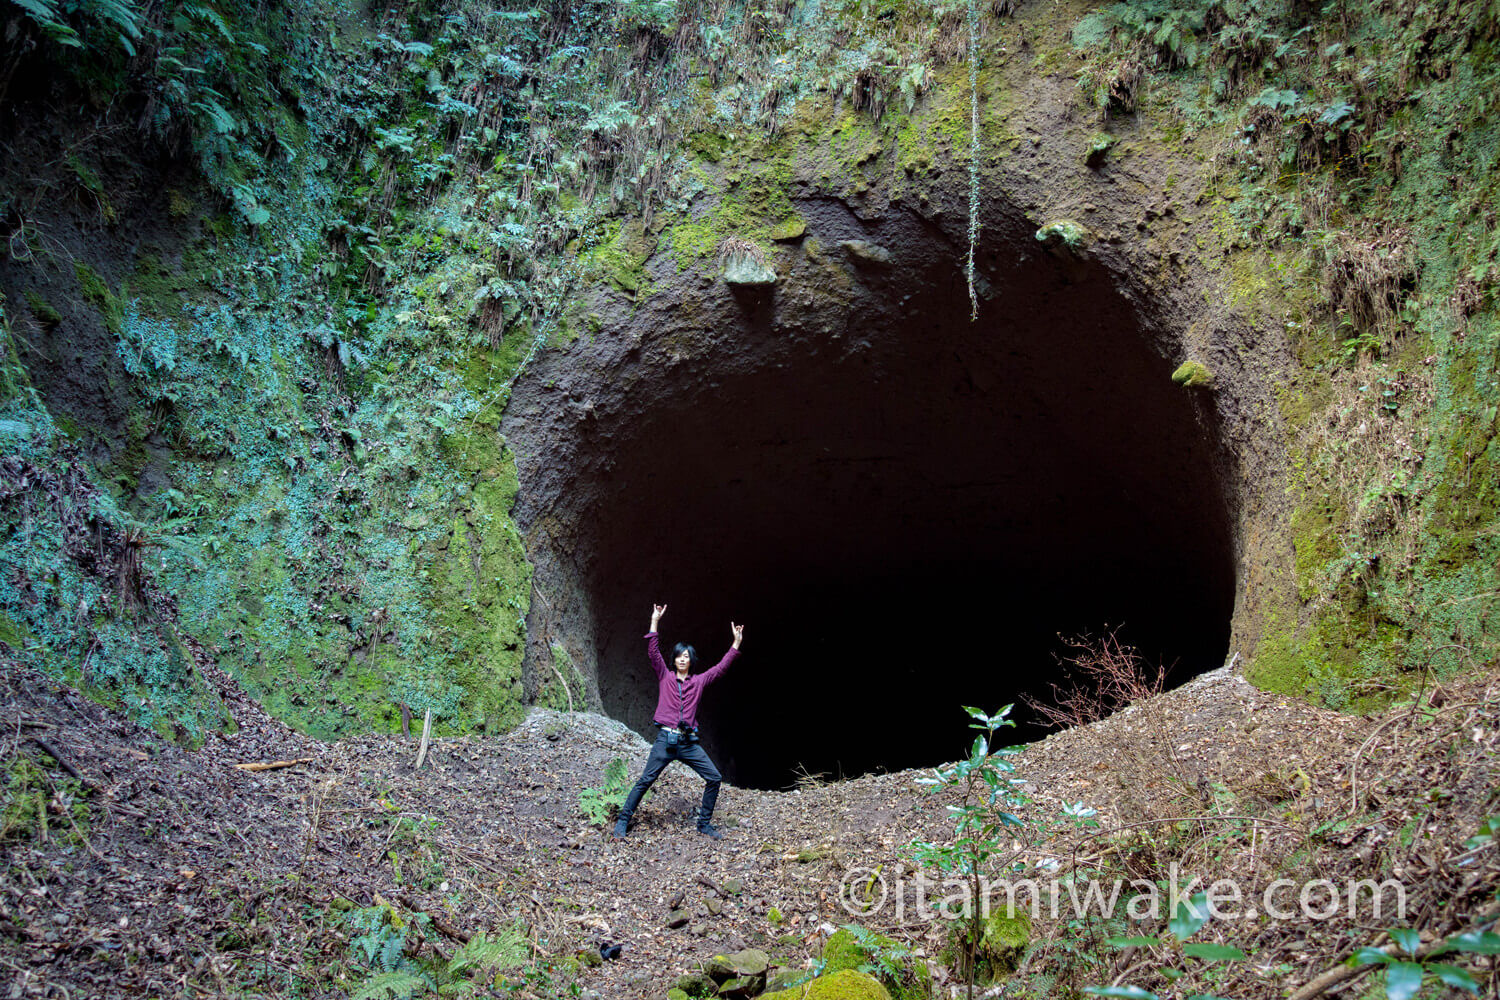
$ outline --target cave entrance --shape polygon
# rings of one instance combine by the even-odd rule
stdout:
[[[779,263],[786,278],[773,297],[729,299],[711,349],[684,357],[643,354],[647,382],[637,383],[591,484],[583,574],[594,623],[604,710],[648,734],[656,692],[642,642],[653,600],[669,603],[663,642],[691,641],[709,667],[729,645],[731,618],[747,624],[744,657],[706,696],[700,712],[707,748],[730,782],[784,788],[803,773],[842,775],[928,765],[960,756],[972,738],[961,705],[995,708],[1024,694],[1046,695],[1063,635],[1113,625],[1149,659],[1175,663],[1175,682],[1222,664],[1227,650],[1235,584],[1232,532],[1211,405],[1170,380],[1178,351],[1108,271],[1051,256],[1015,226],[984,255],[986,298],[974,323],[954,250],[915,219],[877,233],[844,212],[814,218],[823,252]],[[891,245],[893,262],[872,262],[868,245],[834,249],[845,234]],[[1026,723],[1017,740],[1040,734]]]

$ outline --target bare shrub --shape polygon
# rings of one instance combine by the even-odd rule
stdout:
[[[1023,703],[1049,724],[1069,728],[1084,726],[1120,712],[1120,723],[1111,733],[1112,768],[1122,814],[1149,818],[1167,814],[1178,808],[1170,803],[1182,790],[1199,797],[1201,780],[1197,770],[1178,756],[1176,744],[1177,729],[1159,696],[1165,691],[1169,668],[1165,663],[1149,664],[1136,648],[1120,640],[1117,627],[1105,626],[1101,632],[1060,637],[1068,652],[1054,655],[1064,680],[1051,684],[1051,697],[1044,700],[1023,694]],[[1159,783],[1164,777],[1177,793],[1163,793]]]
[[[1070,637],[1059,636],[1070,652],[1054,655],[1064,678],[1063,683],[1051,683],[1052,697],[1044,701],[1024,694],[1022,701],[1049,724],[1066,728],[1082,726],[1106,717],[1121,709],[1161,693],[1165,687],[1167,669],[1165,665],[1149,666],[1135,648],[1120,641],[1117,628],[1106,627],[1098,636],[1086,633]]]

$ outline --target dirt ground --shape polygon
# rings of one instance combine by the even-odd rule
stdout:
[[[596,952],[600,943],[621,943],[619,959],[582,967],[575,978],[583,997],[661,997],[679,975],[716,953],[760,945],[781,965],[802,967],[836,926],[854,919],[841,907],[841,882],[855,869],[864,888],[876,868],[888,882],[914,873],[905,843],[952,838],[952,820],[908,771],[777,792],[724,787],[716,817],[727,835],[717,843],[696,833],[690,821],[702,784],[686,767],[670,766],[640,810],[631,837],[618,842],[584,820],[578,799],[616,757],[637,772],[649,748],[639,736],[604,716],[538,711],[504,737],[436,739],[419,771],[415,738],[373,736],[327,744],[302,737],[269,718],[222,674],[214,677],[231,704],[240,729],[189,751],[140,728],[42,675],[12,665],[0,671],[0,721],[11,802],[22,799],[28,774],[48,803],[46,824],[10,815],[0,844],[7,869],[0,900],[0,996],[343,995],[361,979],[344,913],[384,902],[434,918],[428,947],[447,954],[466,936],[524,919],[536,958]],[[1428,712],[1468,728],[1415,743],[1396,716],[1342,716],[1257,690],[1225,670],[1092,725],[1063,732],[1024,749],[1015,762],[1038,819],[1073,801],[1098,809],[1105,824],[1153,829],[1199,795],[1203,826],[1226,814],[1227,797],[1259,818],[1250,840],[1249,871],[1256,871],[1258,849],[1272,874],[1277,826],[1308,831],[1353,804],[1359,820],[1322,841],[1347,861],[1400,827],[1409,801],[1446,787],[1417,826],[1445,844],[1494,805],[1496,708],[1488,678],[1442,693]],[[1286,956],[1234,995],[1274,995],[1333,964],[1359,930],[1341,926],[1297,931],[1263,924],[1256,940]],[[1404,855],[1412,875],[1440,887],[1449,903],[1477,907],[1495,889],[1493,850],[1477,869],[1437,876],[1448,859],[1422,855],[1420,836]],[[944,927],[885,909],[859,919],[935,956]],[[300,759],[297,765],[249,773],[234,764]],[[1467,762],[1458,773],[1422,771],[1429,760]],[[1474,747],[1456,755],[1454,739]]]

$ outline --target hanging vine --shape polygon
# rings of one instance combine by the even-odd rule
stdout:
[[[971,322],[977,320],[978,300],[975,285],[975,250],[980,230],[979,213],[979,158],[980,152],[978,94],[978,39],[979,17],[977,0],[968,0],[967,11],[969,76],[971,96],[971,127],[969,157],[969,238],[966,272],[968,291],[971,304]]]

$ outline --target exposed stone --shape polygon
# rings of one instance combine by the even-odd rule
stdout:
[[[778,273],[763,262],[756,259],[748,253],[741,252],[730,254],[725,261],[723,276],[726,283],[736,286],[757,287],[775,285]]]
[[[896,262],[893,254],[886,248],[865,240],[846,240],[840,244],[858,264],[870,265],[883,267],[892,266]]]
[[[716,955],[709,960],[705,967],[708,974],[716,980],[725,980],[736,977],[764,976],[770,961],[767,953],[759,949],[747,949],[728,955]]]

